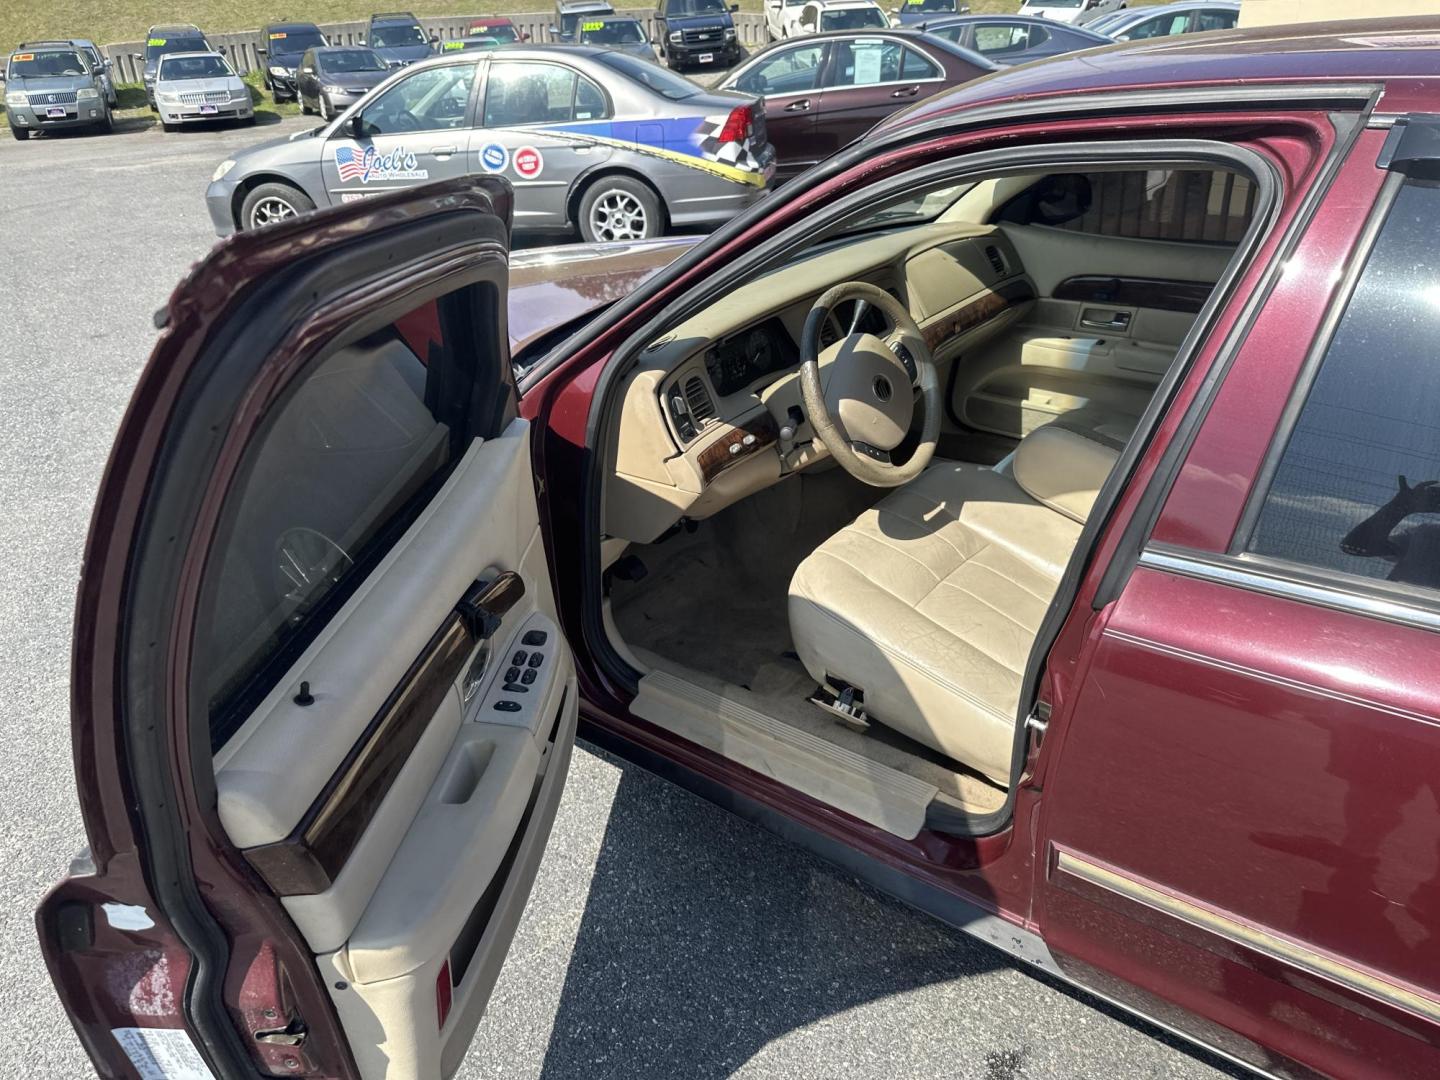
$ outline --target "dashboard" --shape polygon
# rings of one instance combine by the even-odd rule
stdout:
[[[799,363],[799,352],[796,343],[780,319],[773,317],[722,339],[705,351],[704,360],[707,375],[716,393],[723,397],[744,389],[759,378],[793,367]]]

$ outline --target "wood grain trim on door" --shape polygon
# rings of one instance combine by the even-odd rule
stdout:
[[[778,442],[778,425],[773,415],[767,411],[724,433],[699,453],[697,463],[703,479],[707,484],[731,466]]]
[[[987,291],[949,314],[941,316],[923,327],[922,333],[927,346],[932,352],[951,339],[967,332],[1000,315],[1016,304],[1035,299],[1034,288],[1024,278],[1002,284],[994,291]]]
[[[1200,312],[1214,288],[1213,283],[1181,280],[1099,275],[1079,275],[1064,280],[1057,285],[1053,294],[1055,299],[1133,308],[1148,308],[1193,314]]]
[[[246,859],[278,895],[306,895],[325,891],[331,886],[454,683],[477,640],[462,613],[453,611],[428,643],[292,834],[283,841],[245,850]]]

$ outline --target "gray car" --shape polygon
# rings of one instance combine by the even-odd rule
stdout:
[[[501,50],[452,53],[396,72],[330,124],[246,150],[218,167],[207,193],[208,209],[219,236],[376,193],[458,176],[488,174],[505,176],[515,189],[514,227],[524,230],[579,228],[586,241],[649,238],[669,227],[721,224],[762,195],[774,174],[774,154],[766,136],[763,104],[750,95],[704,89],[655,63],[625,54],[589,46],[508,47]]]
[[[1106,35],[1116,41],[1137,40],[1213,30],[1234,28],[1238,22],[1240,3],[1228,0],[1180,0],[1180,2],[1115,12],[1086,24],[1086,28]]]
[[[295,80],[299,102],[303,113],[317,112],[327,122],[357,102],[387,77],[391,70],[386,61],[371,49],[363,46],[328,46],[313,48],[304,54],[296,70]]]
[[[248,87],[237,75],[223,56],[212,52],[167,54],[160,59],[154,84],[156,104],[164,129],[168,131],[185,124],[221,120],[235,120],[254,124],[253,101]]]
[[[65,41],[61,42],[41,42],[23,46],[9,57],[4,74],[4,101],[10,130],[16,140],[26,140],[35,132],[88,127],[106,133],[112,130],[112,119],[99,69],[93,67],[84,51]]]

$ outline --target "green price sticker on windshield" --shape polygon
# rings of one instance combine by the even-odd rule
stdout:
[[[147,46],[158,47],[163,46],[167,43],[167,39],[163,38],[150,38],[147,42]]]
[[[582,24],[582,31],[586,32],[602,30],[604,27],[604,23],[600,21],[590,21]]]
[[[466,43],[462,40],[452,40],[443,42],[442,47],[442,51],[452,51],[464,49]]]

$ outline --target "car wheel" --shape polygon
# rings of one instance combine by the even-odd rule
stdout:
[[[616,175],[599,178],[587,188],[581,200],[579,216],[582,236],[586,242],[647,239],[661,234],[663,227],[663,210],[657,194],[641,181],[625,176]]]
[[[110,112],[107,110],[103,119],[95,125],[97,131],[102,134],[109,134],[113,132],[113,118]]]
[[[283,183],[264,183],[248,193],[242,205],[241,216],[241,228],[246,229],[261,228],[315,209],[315,204],[306,194],[297,188]]]
[[[167,133],[171,133],[177,130],[178,126],[162,120],[161,125],[163,131]]]
[[[20,141],[24,141],[29,139],[32,133],[29,129],[25,129],[19,128],[10,124],[10,130],[13,138]]]
[[[319,98],[319,114],[321,119],[328,122],[332,118],[333,113],[329,105],[328,99],[323,93]]]

